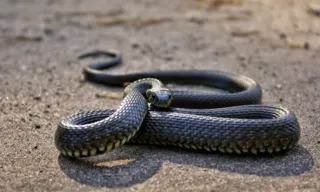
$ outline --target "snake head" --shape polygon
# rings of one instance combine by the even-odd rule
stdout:
[[[167,108],[171,106],[170,105],[172,101],[173,98],[171,93],[169,89],[163,88],[159,89],[151,89],[147,90],[146,94],[148,102],[149,102],[157,107],[163,108]]]

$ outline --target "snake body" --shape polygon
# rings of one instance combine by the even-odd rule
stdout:
[[[62,155],[76,158],[93,156],[110,151],[126,143],[140,143],[177,146],[197,150],[216,151],[241,154],[246,153],[273,153],[290,149],[298,143],[300,136],[300,128],[296,116],[285,107],[260,105],[262,94],[260,86],[252,79],[239,75],[216,71],[187,70],[165,71],[145,72],[121,75],[108,74],[105,69],[121,63],[121,56],[108,52],[94,52],[80,56],[84,58],[99,55],[108,56],[112,58],[105,62],[91,64],[84,68],[84,73],[87,80],[102,84],[114,86],[122,86],[128,82],[133,82],[126,87],[123,100],[118,110],[95,110],[77,113],[62,120],[57,128],[55,136],[55,145]],[[222,89],[229,93],[220,94],[208,92],[199,92],[168,90],[163,84],[171,83],[201,85]]]

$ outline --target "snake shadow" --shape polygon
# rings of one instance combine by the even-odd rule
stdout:
[[[273,176],[277,177],[296,176],[302,174],[311,170],[314,165],[314,161],[312,156],[306,149],[299,145],[289,152],[277,155],[259,156],[241,156],[215,153],[202,153],[176,148],[169,147],[166,149],[156,146],[134,145],[127,145],[112,152],[98,157],[80,161],[71,159],[59,155],[58,161],[60,168],[66,175],[80,183],[96,187],[119,188],[127,187],[144,182],[156,174],[161,169],[163,162],[168,161],[173,163],[196,166],[202,168],[216,169],[220,171],[261,176]]]

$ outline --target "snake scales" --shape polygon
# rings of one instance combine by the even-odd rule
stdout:
[[[145,72],[122,75],[115,75],[109,74],[103,70],[121,63],[121,57],[115,53],[98,51],[85,54],[79,57],[80,59],[102,55],[111,58],[107,61],[91,64],[84,68],[84,73],[87,80],[98,83],[113,86],[122,86],[127,82],[134,82],[125,88],[124,98],[118,110],[95,110],[77,113],[62,120],[55,133],[55,145],[62,155],[76,158],[92,156],[108,152],[128,142],[178,146],[190,149],[242,154],[247,153],[271,153],[283,151],[290,149],[298,142],[300,135],[300,127],[294,114],[287,109],[277,106],[260,105],[262,95],[260,86],[250,78],[238,75],[215,71],[189,70]],[[229,92],[222,94],[207,92],[177,91],[166,89],[161,83],[171,83],[201,85],[218,88]]]

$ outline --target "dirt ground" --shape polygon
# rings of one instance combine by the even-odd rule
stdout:
[[[316,1],[298,0],[271,0],[267,1],[253,0],[226,0],[222,1],[186,0],[137,0],[131,1],[105,0],[1,0],[0,5],[0,139],[1,143],[0,172],[0,191],[186,191],[320,191],[320,115],[320,14],[314,11],[320,4],[316,5]],[[95,98],[100,89],[111,90],[82,81],[82,69],[89,61],[78,61],[75,57],[84,52],[99,49],[112,49],[120,51],[124,58],[124,63],[121,67],[114,69],[114,73],[127,73],[139,71],[174,69],[198,69],[219,70],[242,74],[251,77],[261,84],[263,91],[263,100],[265,104],[282,105],[293,111],[298,117],[301,127],[301,137],[300,144],[290,152],[272,157],[243,157],[220,154],[204,154],[181,149],[141,145],[133,145],[125,146],[105,156],[105,162],[94,165],[69,160],[60,156],[54,145],[54,133],[59,122],[65,116],[83,110],[109,108],[116,108],[121,100]]]

